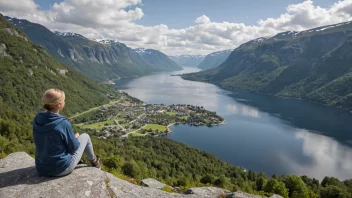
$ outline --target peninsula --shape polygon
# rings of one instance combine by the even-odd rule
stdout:
[[[224,119],[214,112],[207,110],[202,106],[189,105],[183,104],[175,104],[168,106],[161,104],[147,104],[140,100],[131,96],[121,91],[117,96],[107,96],[110,97],[114,97],[110,103],[108,104],[93,108],[87,111],[71,117],[70,119],[74,126],[78,127],[86,131],[96,133],[99,137],[104,139],[111,136],[116,137],[141,136],[149,135],[154,136],[159,136],[171,132],[169,127],[175,124],[188,124],[198,126],[212,126],[224,124]]]

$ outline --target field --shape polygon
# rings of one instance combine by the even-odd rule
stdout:
[[[114,121],[109,120],[109,121],[98,122],[93,124],[85,125],[81,126],[84,128],[95,129],[99,129],[103,128],[105,124],[109,125],[113,125],[115,124]],[[78,126],[80,125],[79,123]]]
[[[162,125],[154,124],[148,124],[143,128],[149,130],[150,129],[154,131],[157,130],[161,131],[165,131],[166,130],[166,126]]]
[[[144,136],[148,134],[143,134],[142,135],[141,130],[139,130],[135,132],[129,135],[129,136],[133,137],[138,136]]]

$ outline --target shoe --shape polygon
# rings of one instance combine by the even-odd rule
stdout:
[[[100,160],[100,159],[97,155],[96,158],[93,160],[91,162],[92,167],[97,167],[95,168],[101,169]]]

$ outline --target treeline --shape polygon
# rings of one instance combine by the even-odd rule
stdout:
[[[110,88],[96,83],[75,70],[71,69],[55,60],[46,52],[44,48],[29,41],[24,33],[6,21],[0,13],[0,115],[0,157],[15,151],[25,151],[34,156],[34,147],[32,133],[32,122],[36,113],[41,110],[42,106],[41,98],[44,91],[50,88],[58,88],[64,90],[66,94],[66,107],[62,113],[65,115],[69,115],[86,110],[92,107],[110,102],[108,96],[113,97],[117,94]],[[60,73],[61,69],[65,74]]]
[[[256,173],[252,171],[247,171],[239,167],[231,165],[220,160],[211,154],[168,139],[152,137],[131,137],[124,139],[111,138],[106,140],[101,140],[93,136],[93,143],[95,147],[95,152],[103,158],[103,162],[106,170],[116,175],[126,175],[138,180],[149,177],[154,178],[167,184],[173,186],[181,187],[182,190],[192,186],[215,186],[233,191],[239,190],[254,194],[269,196],[273,194],[278,194],[284,197],[297,198],[308,198],[321,197],[323,198],[352,197],[352,180],[340,181],[336,178],[330,177],[325,177],[321,182],[316,179],[305,176],[287,175],[269,177],[262,173]]]
[[[232,191],[239,190],[261,195],[279,194],[285,197],[321,197],[325,198],[336,197],[352,197],[352,180],[347,180],[342,182],[335,178],[326,177],[322,182],[305,176],[301,177],[292,175],[288,176],[274,176],[270,178],[263,173],[258,174],[251,171],[246,172],[241,168],[226,163],[207,153],[168,139],[148,137],[139,137],[123,139],[113,138],[102,140],[92,133],[92,138],[96,153],[100,155],[107,171],[117,175],[122,174],[138,179],[149,177],[157,179],[170,185],[184,187],[210,185],[228,189]],[[55,87],[65,90],[67,97],[67,103],[63,114],[68,116],[88,109],[109,102],[108,95],[113,96],[117,94],[107,87],[99,85],[81,74],[59,63],[47,54],[43,48],[25,39],[24,34],[10,24],[0,15],[0,104],[0,158],[6,157],[7,154],[18,151],[24,151],[33,156],[35,152],[32,133],[32,120],[41,107],[41,95],[46,89]],[[21,35],[11,34],[6,28],[15,31]],[[67,74],[60,74],[59,69],[68,70]]]

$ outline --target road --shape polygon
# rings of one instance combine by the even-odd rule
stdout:
[[[128,137],[128,135],[134,133],[143,128],[148,125],[146,123],[144,126],[134,131],[133,131],[121,136],[123,138]]]

